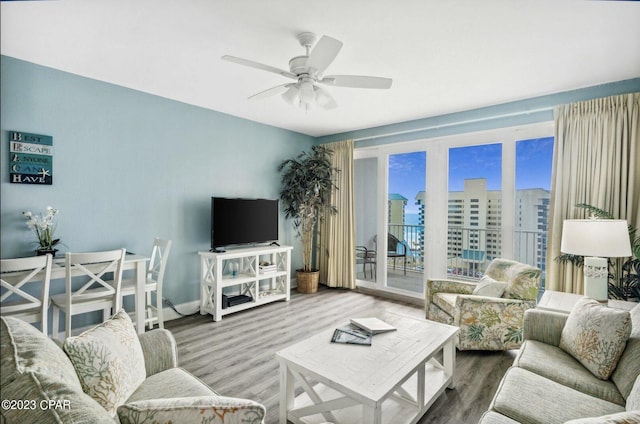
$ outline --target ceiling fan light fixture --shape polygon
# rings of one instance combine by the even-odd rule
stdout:
[[[315,88],[316,94],[316,100],[317,104],[326,110],[332,109],[338,106],[337,104],[331,95],[325,90],[320,87],[316,86]]]
[[[283,99],[288,103],[291,104],[295,104],[298,97],[298,90],[299,92],[297,85],[292,85],[291,87],[282,94]]]
[[[306,54],[293,57],[289,62],[289,71],[274,67],[250,60],[227,55],[221,56],[223,60],[263,71],[281,75],[296,81],[267,89],[249,97],[251,99],[262,99],[280,94],[287,103],[308,110],[318,106],[326,110],[337,108],[337,104],[330,92],[321,88],[317,84],[332,86],[355,88],[384,89],[390,89],[393,80],[386,78],[358,75],[334,75],[324,76],[324,72],[337,56],[343,45],[341,41],[325,35],[316,42],[316,35],[307,31],[297,35],[300,45],[305,48]]]
[[[316,99],[316,95],[312,81],[302,81],[300,84],[299,94],[300,96],[300,101],[303,103],[314,103]]]

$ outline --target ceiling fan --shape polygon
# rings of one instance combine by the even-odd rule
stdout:
[[[336,57],[343,45],[340,41],[328,36],[323,36],[316,43],[316,35],[310,32],[304,32],[296,35],[300,45],[306,49],[306,55],[293,57],[289,62],[289,71],[245,59],[227,55],[221,56],[223,60],[269,72],[278,74],[296,81],[279,85],[258,93],[249,97],[249,99],[260,99],[279,94],[289,103],[299,106],[306,110],[316,104],[327,110],[335,108],[337,104],[331,94],[319,85],[356,88],[387,89],[392,86],[392,79],[378,77],[354,75],[332,75],[324,76],[323,73]]]

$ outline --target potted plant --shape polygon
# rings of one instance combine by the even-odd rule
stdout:
[[[53,257],[57,251],[56,247],[60,242],[60,238],[54,238],[54,234],[56,227],[56,223],[54,222],[54,218],[58,211],[58,209],[48,206],[45,214],[33,214],[29,211],[21,212],[26,221],[26,224],[35,234],[38,240],[37,255],[51,254]]]
[[[278,171],[282,172],[282,186],[280,194],[286,218],[291,219],[297,236],[301,238],[303,253],[302,251],[303,268],[296,271],[298,291],[305,293],[313,293],[317,291],[319,275],[319,271],[312,266],[313,253],[317,223],[328,213],[337,213],[337,208],[330,203],[330,194],[335,185],[334,172],[340,172],[329,162],[333,151],[323,146],[313,146],[311,150],[302,153],[294,158],[283,161],[278,167]]]

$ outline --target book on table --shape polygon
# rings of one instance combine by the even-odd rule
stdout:
[[[345,326],[337,328],[334,332],[331,341],[333,343],[355,344],[360,345],[364,345],[371,346],[372,340],[372,335],[369,333],[354,325],[350,324]]]
[[[382,320],[378,318],[372,317],[366,318],[355,318],[351,319],[351,323],[357,327],[373,335],[377,334],[396,330],[396,328]]]

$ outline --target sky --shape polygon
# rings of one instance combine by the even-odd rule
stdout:
[[[448,190],[453,191],[461,191],[464,187],[464,180],[472,178],[486,178],[488,190],[500,190],[502,170],[501,155],[502,147],[500,143],[492,144],[454,148],[449,149],[449,173]],[[553,137],[519,141],[516,144],[516,189],[539,188],[550,190],[553,147]],[[418,213],[418,208],[415,204],[415,197],[418,192],[425,190],[424,186],[426,171],[426,151],[392,155],[389,159],[389,193],[398,193],[407,198],[406,214]]]

